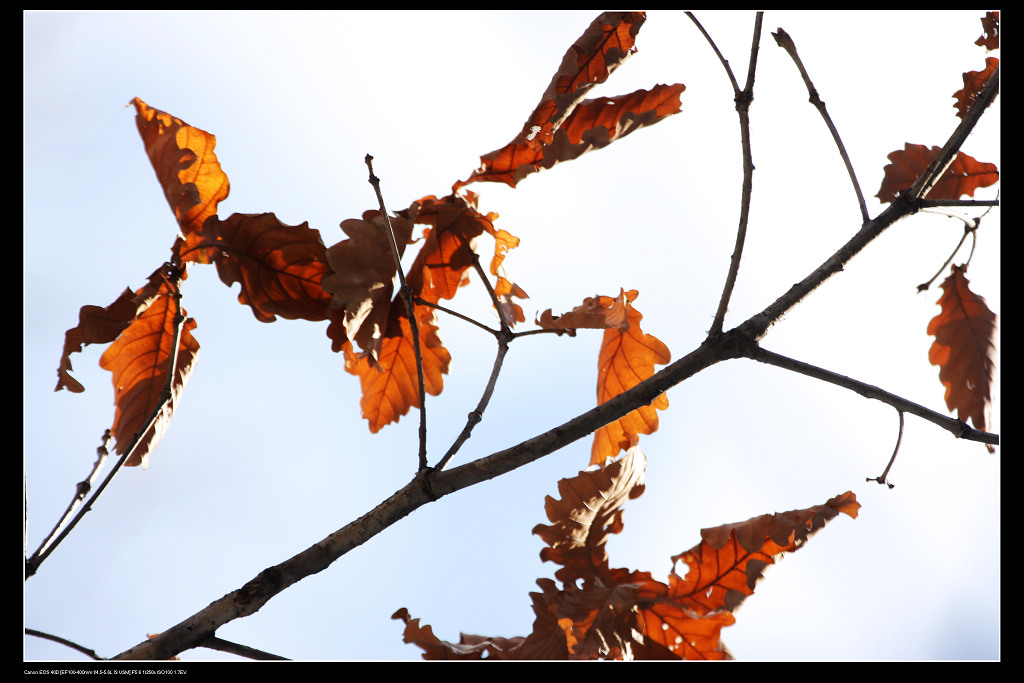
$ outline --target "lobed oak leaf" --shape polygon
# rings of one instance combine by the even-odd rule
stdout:
[[[552,525],[537,525],[531,532],[541,537],[548,546],[541,551],[541,559],[562,565],[555,575],[565,585],[573,584],[578,580],[591,582],[608,575],[606,544],[610,534],[620,532],[622,528],[622,506],[626,500],[639,497],[645,489],[644,477],[647,458],[635,444],[620,458],[599,469],[582,471],[574,478],[560,480],[558,484],[560,498],[545,497],[545,513]]]
[[[330,311],[340,317],[341,328],[329,327],[328,336],[337,341],[338,350],[345,339],[351,339],[365,352],[376,358],[389,315],[396,269],[385,222],[379,211],[372,210],[364,213],[362,219],[351,219],[341,222],[341,228],[350,237],[329,248],[325,254],[331,270],[322,279],[321,286],[331,297]],[[400,257],[411,238],[413,224],[399,215],[390,219]]]
[[[136,123],[148,156],[181,229],[182,235],[186,237],[200,229],[208,218],[217,214],[217,204],[229,195],[229,181],[221,168],[214,151],[216,137],[162,111],[154,109],[137,97],[130,102],[136,109]]]
[[[956,92],[953,97],[957,100],[953,105],[957,110],[957,116],[963,118],[974,103],[987,81],[995,73],[1000,61],[994,57],[987,57],[986,62],[986,67],[982,72],[974,71],[963,73],[964,88]]]
[[[100,365],[111,372],[115,393],[115,416],[111,432],[116,440],[115,453],[123,455],[156,409],[161,408],[156,421],[141,437],[140,442],[124,465],[147,467],[149,455],[165,432],[198,356],[199,345],[192,334],[197,324],[191,317],[183,321],[178,339],[176,361],[173,371],[170,366],[174,350],[175,331],[180,317],[188,315],[180,306],[176,283],[172,275],[164,274],[164,280],[155,296],[147,300],[148,304],[122,332],[101,357]],[[169,399],[164,393],[169,387],[171,391]]]
[[[984,47],[988,50],[999,49],[999,33],[998,29],[999,17],[999,11],[988,11],[985,16],[980,20],[983,25],[983,34],[976,40],[975,44]]]
[[[973,196],[976,189],[992,185],[1000,179],[997,167],[993,164],[978,161],[962,152],[958,152],[957,156],[927,195],[927,199],[942,199],[955,200],[964,195]],[[930,149],[923,145],[905,143],[905,150],[898,150],[887,155],[891,163],[884,168],[884,177],[879,192],[875,195],[882,203],[893,202],[899,193],[912,187],[918,178],[941,152],[941,148],[934,146]]]
[[[643,315],[631,305],[638,295],[636,289],[628,292],[620,291],[620,298],[601,297],[602,303],[610,309],[623,302],[628,328],[624,329],[612,327],[605,330],[598,363],[597,400],[599,405],[632,388],[653,375],[656,363],[662,365],[671,362],[671,353],[666,345],[654,336],[643,332],[640,325]],[[659,426],[657,410],[665,410],[669,404],[667,395],[662,394],[647,405],[636,409],[619,419],[595,431],[590,464],[601,466],[609,459],[633,445],[640,434],[652,434]]]
[[[167,264],[150,275],[146,285],[134,292],[129,287],[108,307],[89,305],[80,308],[79,322],[77,326],[66,331],[63,352],[57,369],[58,381],[55,391],[66,389],[75,393],[84,392],[84,386],[69,374],[73,368],[69,357],[72,353],[81,351],[84,345],[100,343],[104,344],[112,342],[147,308],[157,296],[164,281]]]
[[[453,298],[459,288],[468,282],[468,270],[473,264],[475,240],[485,231],[494,233],[492,214],[486,215],[480,213],[474,204],[475,194],[467,198],[454,195],[449,195],[441,199],[431,196],[425,197],[415,202],[402,215],[412,222],[429,226],[424,233],[424,243],[407,274],[407,282],[414,295],[433,303]]]
[[[555,318],[552,314],[552,309],[547,309],[534,321],[543,329],[572,331],[580,328],[593,329],[604,329],[613,328],[623,332],[629,329],[629,323],[626,312],[626,295],[623,290],[619,296],[608,304],[609,297],[598,296],[585,298],[583,304],[576,307],[571,311]]]
[[[514,188],[525,177],[534,173],[577,158],[590,151],[602,148],[640,128],[651,125],[681,110],[680,95],[686,89],[683,84],[667,85],[658,84],[649,90],[639,90],[627,95],[614,98],[600,98],[582,101],[553,135],[549,143],[539,146],[516,139],[504,147],[481,157],[481,165],[468,179],[455,184],[454,190],[474,182],[502,182]]]
[[[367,354],[356,354],[350,340],[343,344],[346,371],[359,377],[362,391],[361,407],[363,417],[368,420],[370,431],[376,433],[387,424],[398,421],[412,407],[420,408],[418,374],[409,319],[404,314],[402,302],[396,297],[391,306],[391,316],[380,346],[379,356],[375,359]],[[443,375],[447,374],[451,358],[439,339],[434,309],[424,306],[417,306],[416,311],[426,393],[437,396],[443,389]]]
[[[945,403],[951,412],[955,410],[962,421],[971,420],[977,429],[986,430],[988,422],[995,365],[995,344],[997,317],[987,306],[984,299],[971,291],[965,273],[966,267],[953,265],[951,274],[941,285],[943,294],[938,301],[942,311],[928,324],[927,333],[936,338],[929,350],[929,363],[940,366],[939,379],[945,387]],[[988,450],[994,453],[994,448],[989,444]]]
[[[187,245],[180,254],[181,260],[187,262],[200,253],[209,255],[216,264],[220,280],[229,286],[236,282],[241,283],[239,302],[250,307],[260,322],[274,322],[278,315],[287,319],[326,320],[330,296],[321,288],[321,281],[329,269],[325,248],[318,232],[306,223],[295,226],[284,225],[273,213],[253,214],[235,213],[222,221],[215,217],[207,220],[197,240]]]

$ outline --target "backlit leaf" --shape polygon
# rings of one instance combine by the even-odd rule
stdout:
[[[962,152],[958,152],[957,156],[926,196],[927,199],[942,199],[955,200],[964,195],[973,197],[976,189],[994,184],[1000,179],[997,167],[992,163],[979,162]],[[885,166],[883,182],[876,196],[883,203],[892,202],[900,192],[911,188],[918,178],[941,152],[941,148],[934,146],[930,149],[923,145],[905,143],[905,149],[892,152],[887,156],[892,163]]]
[[[658,84],[649,90],[639,90],[625,96],[585,100],[573,109],[572,113],[553,134],[550,142],[539,146],[530,141],[523,141],[521,136],[506,146],[481,157],[481,166],[466,180],[455,184],[454,190],[473,182],[502,182],[514,188],[526,176],[541,170],[549,169],[559,163],[575,159],[587,152],[602,148],[638,129],[656,123],[666,117],[679,112],[681,104],[679,98],[685,88],[683,84],[667,85]]]
[[[532,633],[525,637],[501,638],[461,635],[458,644],[441,640],[403,608],[392,617],[406,622],[405,640],[422,647],[425,659],[690,659],[731,659],[731,655],[720,640],[721,629],[736,622],[733,612],[754,590],[764,570],[784,553],[798,550],[811,536],[841,512],[856,518],[860,505],[851,491],[807,509],[757,517],[744,522],[701,531],[702,541],[692,549],[672,558],[673,567],[666,584],[654,579],[649,572],[610,568],[606,551],[609,535],[623,531],[623,503],[642,494],[646,457],[634,446],[621,458],[600,469],[580,472],[578,476],[559,482],[560,499],[546,498],[545,506],[550,525],[538,525],[534,530],[547,544],[540,557],[561,565],[555,573],[560,585],[546,577],[536,581],[542,592],[530,594],[536,616]]]
[[[936,338],[929,351],[929,362],[940,367],[939,379],[945,387],[945,402],[950,411],[956,411],[959,419],[966,422],[969,418],[977,429],[987,430],[995,368],[995,344],[997,317],[987,306],[984,299],[970,290],[964,267],[953,265],[951,274],[941,285],[943,293],[938,302],[942,311],[928,324],[927,333]],[[990,453],[995,449],[988,445]]]
[[[343,346],[346,370],[360,378],[362,393],[361,405],[363,417],[368,420],[370,431],[374,434],[389,423],[396,422],[413,407],[419,407],[418,375],[409,319],[403,313],[401,301],[397,297],[391,307],[391,317],[380,347],[379,356],[376,362],[368,355],[355,353],[350,340]],[[434,309],[424,306],[417,306],[416,311],[423,362],[425,391],[432,395],[439,395],[443,387],[443,375],[447,374],[451,358],[439,339]]]
[[[349,237],[328,249],[326,254],[330,272],[322,278],[321,286],[331,297],[331,310],[341,316],[341,328],[329,327],[328,336],[343,343],[345,339],[352,339],[364,353],[377,357],[381,340],[388,322],[396,272],[395,261],[387,232],[387,225],[378,210],[364,212],[362,219],[351,219],[341,222],[341,228]],[[397,215],[390,219],[400,257],[411,238],[412,223]]]
[[[131,324],[141,312],[146,310],[158,294],[164,282],[165,267],[161,267],[150,276],[146,285],[136,292],[128,288],[110,305],[106,307],[87,305],[80,309],[79,324],[66,332],[63,352],[58,367],[58,381],[55,391],[66,389],[77,394],[84,391],[84,386],[70,375],[72,368],[70,357],[72,353],[81,351],[84,345],[93,344],[107,344],[118,338],[123,330]]]
[[[985,84],[994,73],[999,65],[999,59],[989,56],[986,60],[986,67],[982,72],[974,71],[963,73],[964,88],[953,94],[956,101],[954,106],[958,111],[958,117],[963,118],[974,103]]]
[[[162,111],[154,109],[137,97],[131,101],[137,112],[136,123],[154,170],[185,237],[200,229],[207,218],[217,214],[217,204],[229,195],[229,181],[221,168],[214,151],[216,140],[214,136]]]
[[[198,240],[181,253],[182,261],[189,261],[195,253],[211,254],[223,283],[229,286],[236,282],[242,283],[238,302],[250,306],[257,319],[263,322],[272,322],[279,316],[289,319],[326,320],[330,296],[321,288],[321,280],[329,270],[325,248],[318,232],[304,223],[294,227],[283,224],[273,213],[245,214],[235,213],[222,222],[215,217],[206,222]]]
[[[663,365],[670,362],[671,354],[667,346],[653,335],[644,333],[640,326],[643,315],[631,304],[638,296],[637,290],[621,291],[618,298],[601,297],[602,303],[610,309],[620,305],[624,306],[628,327],[624,329],[613,327],[605,330],[598,363],[597,401],[599,405],[632,388],[654,374],[656,364]],[[590,461],[592,465],[603,465],[605,461],[633,445],[640,434],[652,434],[659,426],[657,411],[666,409],[669,404],[667,395],[662,394],[647,405],[636,409],[621,418],[602,427],[595,432]]]
[[[142,435],[141,442],[127,461],[125,466],[147,465],[149,456],[166,430],[196,360],[200,348],[192,334],[197,324],[190,317],[182,323],[177,348],[177,357],[172,380],[170,367],[178,315],[186,316],[175,295],[177,286],[168,277],[150,302],[127,327],[101,357],[100,365],[111,372],[115,393],[115,417],[111,431],[116,440],[115,453],[123,454],[157,408],[161,408],[157,421]],[[165,401],[168,386],[172,390],[169,399]]]

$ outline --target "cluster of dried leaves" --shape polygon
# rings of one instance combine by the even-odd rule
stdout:
[[[282,318],[325,322],[332,349],[343,354],[346,370],[360,379],[362,413],[374,433],[420,404],[410,316],[394,287],[396,267],[383,216],[375,209],[340,224],[347,238],[328,248],[309,225],[286,226],[272,213],[219,215],[219,204],[229,195],[229,183],[214,151],[216,137],[134,98],[137,128],[180,229],[169,259],[137,290],[126,289],[110,306],[83,306],[78,325],[67,331],[56,389],[85,390],[72,375],[71,354],[90,344],[110,344],[100,364],[112,372],[116,401],[113,431],[118,455],[133,449],[127,465],[146,465],[197,358],[196,324],[181,307],[181,287],[191,263],[214,264],[225,285],[241,284],[239,299],[262,323]],[[426,658],[726,658],[718,634],[776,557],[795,550],[839,511],[855,517],[860,506],[849,491],[819,506],[704,530],[699,545],[671,559],[685,568],[662,584],[646,572],[610,568],[605,548],[609,534],[622,531],[622,503],[643,493],[645,460],[637,445],[639,435],[653,433],[668,402],[664,396],[595,432],[590,465],[596,468],[559,483],[560,500],[547,499],[550,524],[533,529],[547,544],[541,558],[558,563],[557,580],[539,579],[541,593],[531,593],[536,620],[530,636],[505,639],[463,635],[458,644],[442,641],[403,608],[394,615],[406,622],[405,639],[422,647]],[[437,305],[454,297],[474,271],[487,278],[477,258],[485,232],[494,243],[489,273],[503,326],[526,322],[518,300],[527,293],[504,272],[504,258],[520,239],[495,225],[498,215],[479,211],[476,194],[463,188],[475,182],[499,182],[514,187],[527,176],[601,147],[678,112],[684,85],[659,85],[615,98],[584,99],[636,50],[635,38],[646,17],[638,11],[601,14],[572,46],[519,134],[505,146],[481,157],[481,166],[444,197],[424,196],[389,218],[399,253],[418,241],[420,247],[406,278],[414,299],[426,393],[439,394],[452,357],[439,336]],[[939,368],[948,407],[984,430],[993,373],[995,316],[968,286],[964,265],[955,265],[942,287],[941,312],[927,327],[935,339],[928,359]],[[596,399],[602,403],[645,380],[672,357],[665,344],[642,330],[636,291],[622,289],[617,296],[594,296],[560,317],[547,310],[534,321],[541,329],[572,333],[583,328],[603,329]],[[913,184],[940,149],[911,144],[891,154],[877,198],[888,203]],[[960,153],[927,198],[957,199],[998,181],[997,168]],[[956,93],[958,115],[963,116],[999,60],[989,57],[985,71],[964,73],[964,89]],[[988,13],[979,45],[996,49],[998,13]],[[423,226],[422,240],[412,239],[416,225]]]
[[[340,224],[348,238],[328,248],[309,225],[285,226],[273,213],[218,215],[219,203],[228,197],[230,183],[214,152],[215,137],[135,98],[136,122],[153,167],[178,222],[179,234],[169,259],[141,290],[125,292],[113,305],[82,307],[78,326],[68,331],[59,368],[57,389],[84,390],[71,375],[71,355],[85,345],[118,341],[104,357],[117,355],[124,370],[114,376],[118,415],[113,430],[118,455],[129,448],[153,411],[162,410],[169,416],[174,404],[164,401],[166,389],[178,396],[194,364],[199,347],[191,333],[197,323],[188,318],[178,330],[179,287],[191,263],[214,264],[225,285],[241,284],[239,299],[263,323],[278,318],[328,321],[327,333],[333,350],[344,355],[346,370],[360,379],[362,413],[373,433],[419,406],[418,383],[410,320],[399,294],[394,293],[395,264],[380,212],[374,209]],[[462,188],[477,182],[504,182],[514,187],[525,176],[596,149],[679,111],[682,85],[659,86],[614,98],[583,99],[588,90],[604,80],[635,51],[635,37],[646,15],[614,12],[601,15],[572,47],[520,134],[509,145],[481,157],[481,166],[467,180],[455,182],[451,196],[420,198],[390,219],[400,256],[413,241],[414,225],[424,226],[417,256],[407,272],[420,337],[426,394],[439,394],[452,357],[440,338],[435,305],[454,296],[471,274],[481,238],[486,232],[495,244],[489,269],[503,321],[511,327],[526,320],[516,300],[528,297],[524,290],[504,273],[503,260],[520,239],[495,225],[497,214],[478,211],[476,194]],[[652,375],[653,365],[667,363],[671,355],[663,343],[639,330],[640,314],[632,305],[636,291],[588,300],[582,305],[592,314],[585,323],[574,313],[555,320],[548,311],[540,327],[570,331],[577,327],[605,328],[598,393],[602,402]],[[658,426],[653,407],[601,430],[593,461],[602,462],[628,446],[630,434],[649,433]],[[149,429],[126,464],[145,465],[161,431]],[[168,373],[174,338],[180,339],[176,374]],[[165,312],[160,328],[150,323],[160,309]]]
[[[940,367],[940,381],[944,384],[946,407],[965,423],[968,419],[980,430],[987,429],[995,368],[996,315],[987,306],[984,299],[970,290],[966,275],[968,264],[951,264],[951,273],[942,284],[943,295],[938,302],[942,311],[928,324],[927,333],[936,337],[929,352],[929,362]],[[964,196],[972,197],[978,188],[994,185],[1000,179],[996,164],[980,162],[960,151],[957,157],[926,196],[930,200],[957,200]],[[940,147],[906,143],[905,148],[887,155],[891,163],[885,167],[882,185],[876,196],[882,203],[893,202],[901,191],[908,190],[939,154]],[[999,60],[994,57],[987,57],[985,70],[963,73],[964,88],[953,94],[958,117],[963,118],[990,77],[995,73]],[[982,21],[983,33],[975,43],[989,51],[999,48],[998,12],[987,12]]]
[[[536,618],[530,636],[501,638],[462,634],[458,643],[443,641],[403,607],[392,616],[405,622],[404,640],[424,649],[424,659],[693,659],[716,660],[732,658],[720,638],[721,629],[736,622],[733,614],[763,577],[763,570],[786,552],[796,551],[817,531],[841,512],[855,518],[860,507],[851,491],[808,509],[759,516],[744,522],[702,530],[700,544],[672,558],[673,568],[666,583],[657,580],[648,572],[610,567],[605,547],[610,534],[623,530],[623,503],[643,493],[646,458],[637,446],[599,471],[581,471],[578,476],[558,482],[561,499],[547,498],[545,506],[550,525],[537,525],[533,531],[547,543],[540,558],[559,564],[555,580],[538,579],[541,592],[529,593]]]

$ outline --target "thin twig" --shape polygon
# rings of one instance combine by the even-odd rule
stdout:
[[[974,248],[977,239],[976,232],[976,224],[972,227],[969,222],[964,230],[960,240],[952,252],[937,272],[927,281],[917,286],[917,292],[927,291],[931,285],[945,270],[959,251],[969,234],[973,236],[974,242],[972,245],[971,254],[973,255]],[[961,217],[956,217],[962,220],[965,220]]]
[[[752,190],[752,182],[754,167],[752,159],[749,116],[749,109],[753,99],[753,89],[761,31],[763,12],[758,12],[756,16],[746,83],[742,92],[731,69],[712,39],[692,14],[688,11],[687,14],[703,34],[721,61],[733,86],[736,109],[739,117],[743,159],[743,178],[739,221],[734,249],[731,259],[728,273],[709,334],[711,338],[722,334],[725,317],[738,274],[748,223]]]
[[[94,650],[87,648],[67,639],[55,635],[29,628],[24,629],[25,634],[58,643],[66,646],[84,654],[94,660],[102,661],[104,658],[98,655]]]
[[[890,489],[894,488],[894,484],[887,481],[887,476],[890,470],[893,465],[901,444],[902,437],[904,432],[904,414],[902,410],[897,410],[899,418],[899,427],[898,438],[894,450],[890,459],[882,474],[876,478],[866,478],[866,481],[875,481],[880,484],[885,484]]]
[[[407,283],[401,264],[401,259],[391,223],[380,188],[379,178],[374,174],[372,165],[373,155],[367,154],[364,159],[369,171],[369,182],[373,187],[379,202],[380,212],[385,222],[387,234],[400,284],[400,291],[408,314],[417,369],[420,410],[419,435],[419,463],[418,470],[423,472],[427,467],[426,436],[426,413],[425,386],[422,356],[419,339],[419,332],[412,292]]]
[[[998,445],[999,435],[976,429],[959,420],[936,412],[880,388],[822,368],[766,350],[756,345],[745,348],[741,355],[766,364],[775,366],[828,382],[847,389],[867,398],[878,400],[902,412],[910,413],[945,429],[958,438],[987,444]]]
[[[497,337],[501,334],[499,330],[495,330],[480,322],[464,314],[437,303],[426,300],[416,296],[413,301],[418,305],[429,307],[441,311],[471,324]]]
[[[97,458],[92,467],[90,474],[82,481],[76,485],[76,493],[68,507],[47,536],[42,542],[33,557],[37,556],[50,545],[54,537],[65,525],[91,490],[93,483],[98,476],[109,456],[108,446],[112,438],[111,430],[107,429],[104,433],[101,444],[97,449]]]
[[[798,54],[795,44],[789,34],[780,27],[777,33],[772,34],[778,45],[788,53],[795,63],[806,86],[809,94],[809,101],[816,107],[826,124],[837,146],[851,180],[858,202],[863,222],[870,220],[864,196],[848,154],[839,134],[827,111],[825,103],[821,100],[818,92],[812,82]]]
[[[201,646],[208,649],[225,652],[258,661],[291,661],[287,658],[244,645],[229,641],[213,636],[204,641]]]
[[[488,292],[500,320],[501,330],[495,334],[498,347],[490,376],[476,408],[467,417],[467,422],[459,436],[455,440],[444,455],[435,466],[435,470],[443,470],[451,459],[471,435],[474,428],[481,420],[495,388],[505,356],[509,349],[509,343],[514,337],[499,299],[487,276],[480,262],[479,256],[475,251],[471,251],[471,259],[474,267]]]

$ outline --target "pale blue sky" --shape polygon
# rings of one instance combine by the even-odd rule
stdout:
[[[165,261],[177,229],[126,106],[135,96],[217,136],[217,155],[232,184],[221,213],[274,211],[287,224],[309,221],[329,246],[344,237],[336,225],[377,206],[362,157],[371,152],[390,210],[428,194],[442,195],[519,131],[568,47],[593,19],[593,12],[380,12],[32,12],[25,19],[24,436],[31,552],[64,509],[113,416],[110,377],[97,366],[102,349],[90,348],[72,360],[86,393],[52,392],[64,336],[84,304],[106,305]],[[612,564],[667,575],[671,557],[699,542],[699,529],[814,505],[851,488],[864,506],[857,521],[842,517],[770,572],[722,638],[739,659],[965,659],[998,657],[1000,458],[909,415],[891,490],[863,481],[882,472],[896,439],[895,411],[837,388],[744,360],[709,369],[673,390],[658,433],[640,440],[649,462],[646,494],[626,507],[624,532],[609,543]],[[25,625],[61,635],[110,657],[183,619],[372,508],[407,482],[415,467],[417,413],[371,436],[359,414],[358,380],[346,373],[319,323],[259,323],[209,267],[191,269],[184,300],[203,350],[178,411],[148,470],[122,471],[84,521],[25,586]],[[646,328],[680,357],[700,343],[710,325],[733,246],[740,175],[738,128],[725,72],[682,13],[652,11],[638,38],[639,51],[593,94],[613,96],[660,83],[684,82],[682,113],[593,154],[527,179],[516,189],[477,185],[481,210],[499,212],[498,225],[523,239],[505,266],[529,294],[525,314],[567,311],[587,297],[635,288]],[[752,117],[755,195],[745,257],[727,324],[735,325],[773,300],[838,248],[860,225],[858,208],[838,155],[791,62],[768,34],[782,25],[794,40],[850,151],[873,216],[886,155],[908,142],[940,146],[958,123],[951,102],[963,71],[982,69],[980,11],[922,13],[766,12]],[[429,505],[217,635],[294,659],[420,659],[389,615],[402,606],[453,642],[461,632],[500,636],[526,635],[533,620],[528,593],[556,567],[539,561],[540,540],[529,531],[544,520],[544,497],[587,465],[590,443],[581,441],[530,466]],[[772,330],[763,346],[871,383],[944,413],[937,369],[927,363],[927,323],[937,312],[938,289],[916,294],[957,244],[961,225],[948,217],[920,216],[899,223]],[[455,464],[516,444],[593,406],[599,332],[575,338],[532,336],[514,342],[489,410]],[[430,461],[442,455],[480,396],[493,356],[492,340],[456,319],[441,319],[441,335],[454,359],[442,396],[428,401]],[[969,276],[973,288],[1000,311],[998,209],[985,220]],[[754,13],[698,13],[744,81]],[[999,164],[999,100],[963,150],[981,160]],[[474,284],[453,301],[458,310],[490,320],[484,292]],[[28,638],[26,659],[76,658],[72,650]],[[196,649],[185,660],[230,658]]]

